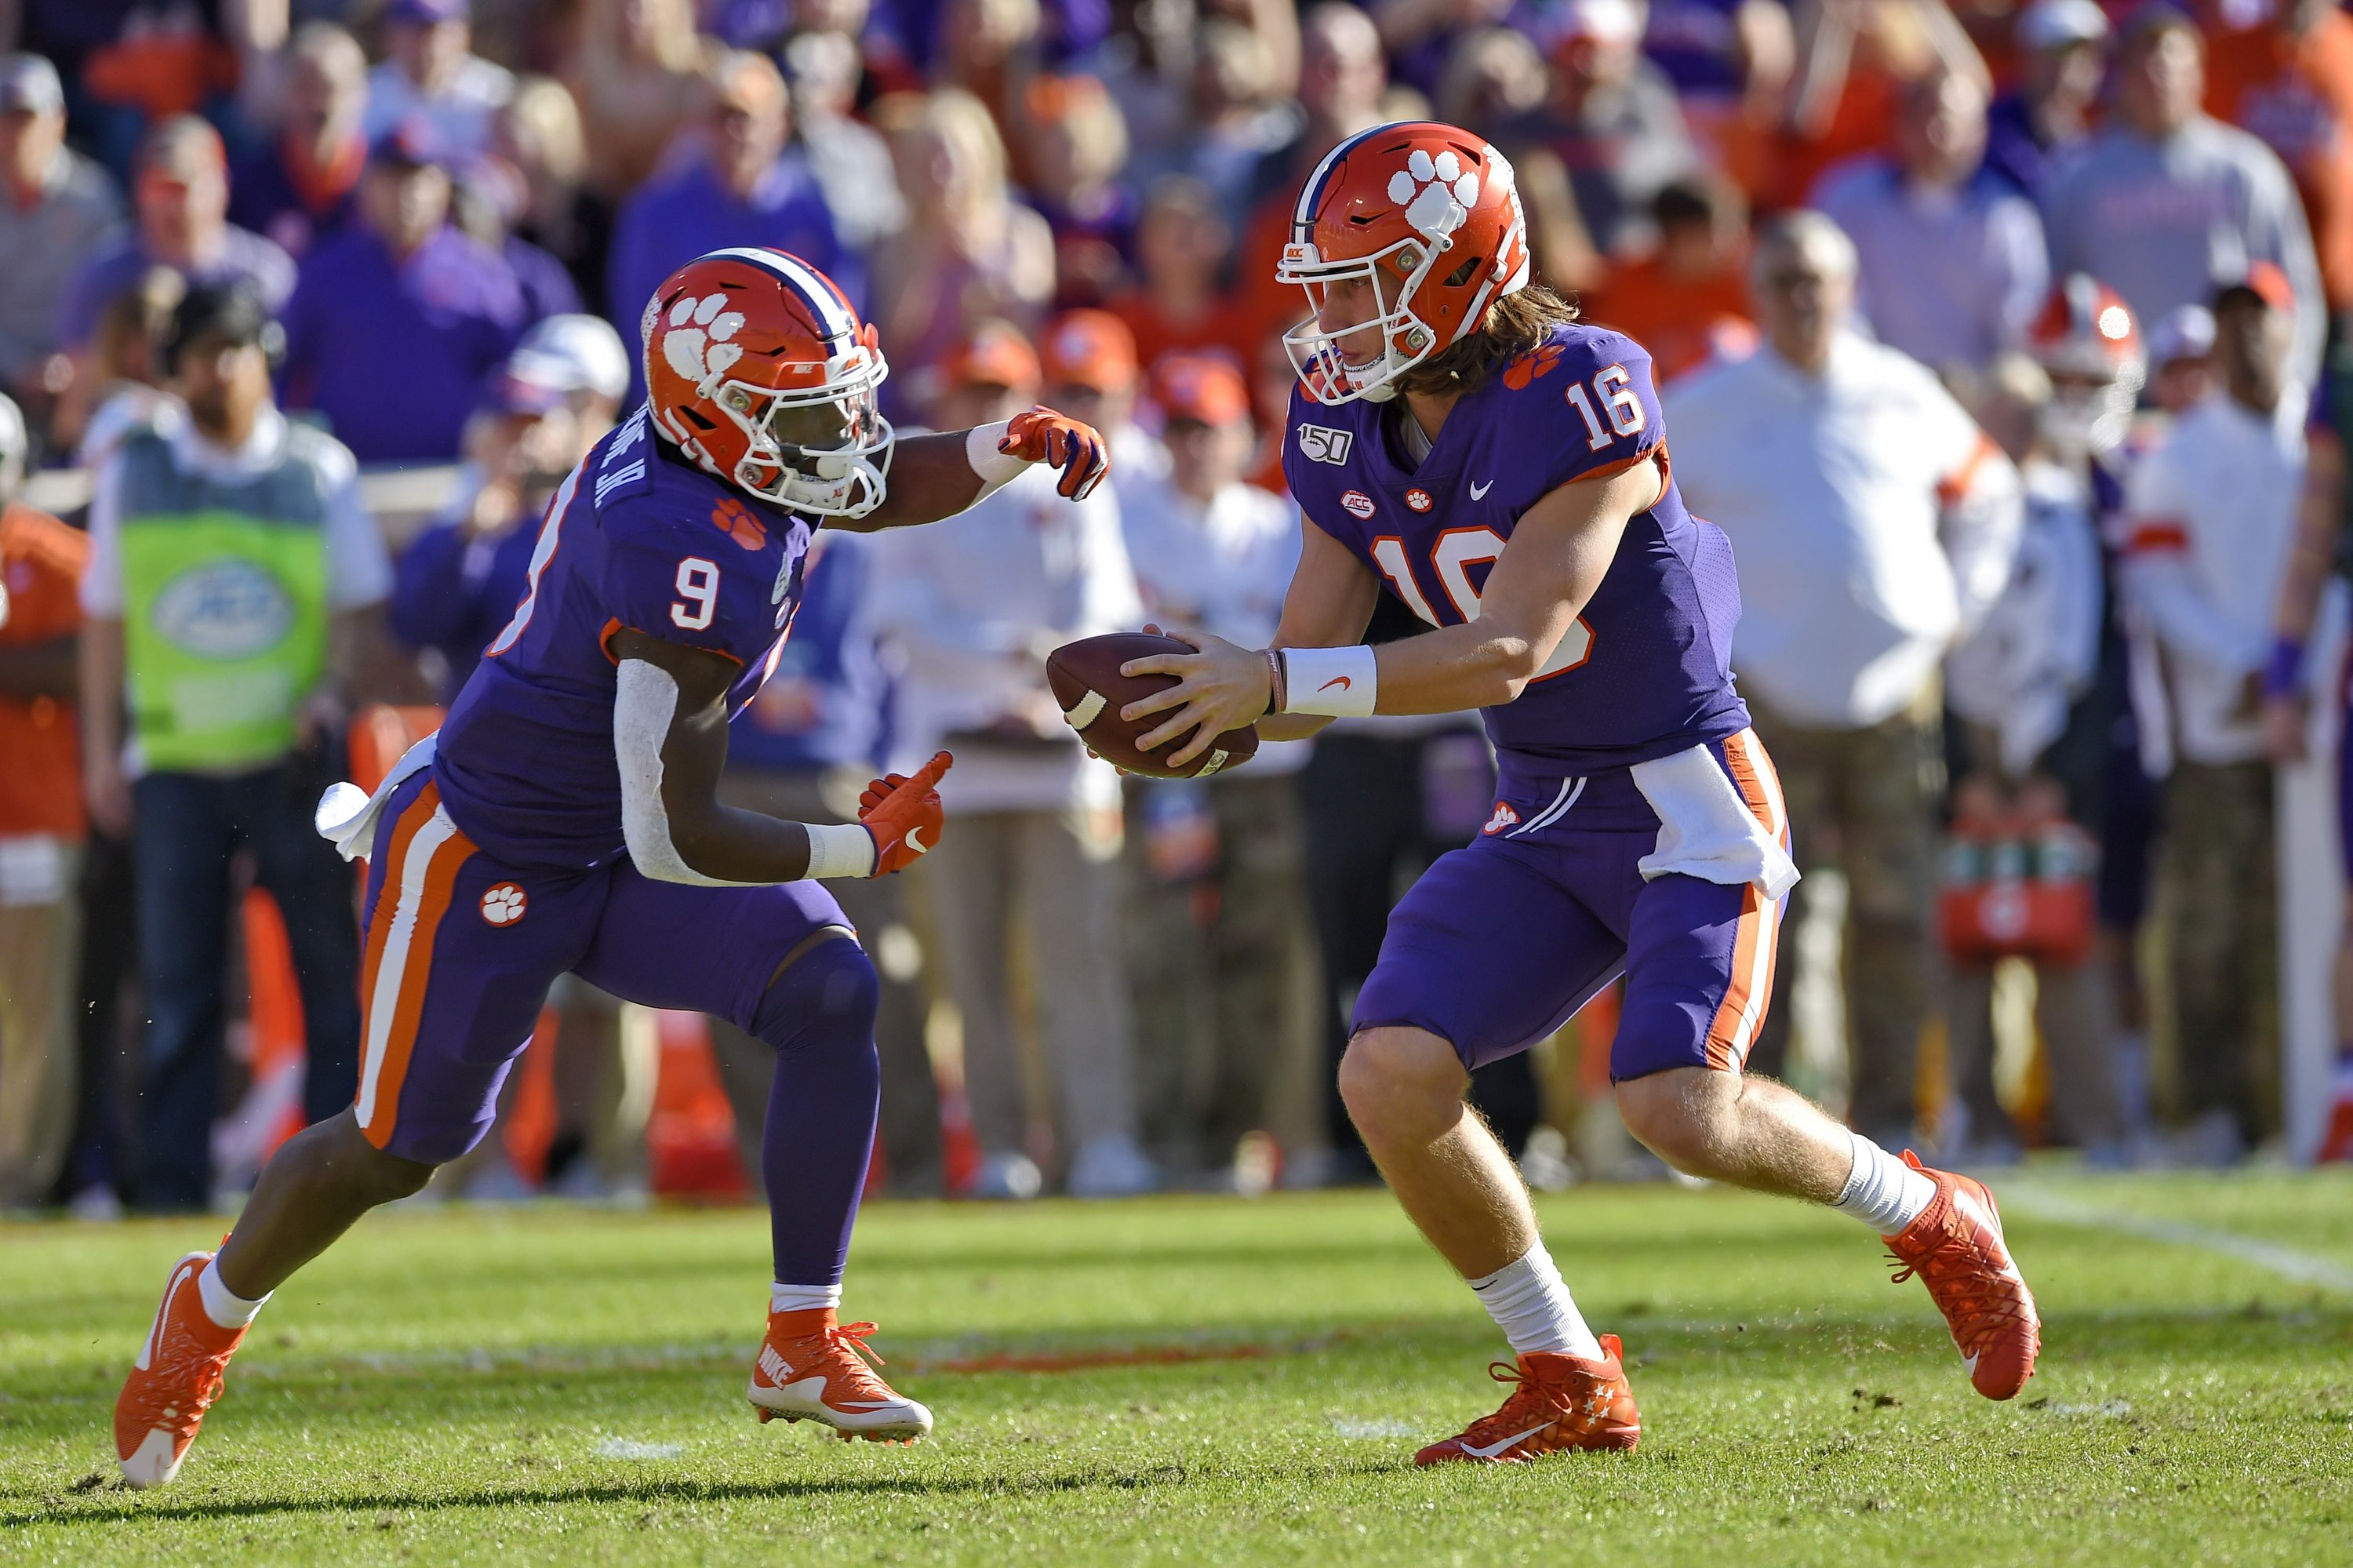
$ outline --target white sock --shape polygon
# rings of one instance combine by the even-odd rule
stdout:
[[[1854,1158],[1852,1170],[1833,1209],[1862,1221],[1883,1236],[1893,1236],[1905,1230],[1936,1196],[1936,1183],[1861,1134],[1850,1132]]]
[[[771,1285],[771,1312],[798,1311],[824,1308],[839,1308],[843,1289],[839,1283],[828,1286],[797,1285],[777,1282]]]
[[[201,1271],[198,1281],[201,1302],[206,1316],[217,1326],[224,1329],[240,1329],[250,1323],[272,1293],[267,1293],[260,1298],[249,1300],[235,1295],[220,1278],[216,1256]]]
[[[1526,1254],[1500,1270],[1469,1283],[1515,1352],[1549,1351],[1591,1360],[1602,1359],[1602,1350],[1577,1307],[1558,1270],[1540,1240]]]

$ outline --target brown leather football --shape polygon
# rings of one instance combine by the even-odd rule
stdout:
[[[1121,719],[1123,706],[1176,683],[1176,677],[1161,674],[1128,678],[1119,673],[1124,662],[1155,654],[1192,652],[1192,646],[1173,637],[1141,632],[1098,635],[1057,648],[1048,660],[1049,683],[1065,717],[1092,752],[1131,772],[1155,778],[1202,778],[1240,766],[1257,752],[1260,741],[1254,726],[1228,731],[1182,772],[1172,770],[1165,760],[1186,744],[1182,736],[1148,754],[1136,749],[1135,739],[1166,721],[1166,713],[1134,724]]]

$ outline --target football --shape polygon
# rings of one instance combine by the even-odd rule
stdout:
[[[1183,772],[1171,769],[1165,759],[1183,746],[1181,738],[1148,754],[1135,747],[1136,738],[1165,721],[1166,714],[1131,724],[1119,717],[1122,707],[1176,683],[1168,675],[1128,677],[1119,673],[1124,662],[1156,654],[1192,652],[1192,646],[1174,637],[1141,632],[1098,635],[1057,648],[1047,665],[1052,692],[1066,718],[1093,752],[1129,772],[1157,778],[1202,778],[1240,766],[1257,752],[1260,738],[1253,726],[1226,732]]]

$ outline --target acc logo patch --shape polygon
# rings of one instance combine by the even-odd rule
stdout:
[[[480,903],[481,917],[492,927],[508,927],[522,918],[527,909],[527,895],[518,885],[510,882],[495,885],[483,894]]]
[[[767,531],[737,497],[723,497],[714,505],[711,514],[711,521],[743,548],[749,551],[759,551],[767,544]]]
[[[1333,465],[1344,465],[1353,444],[1354,435],[1350,431],[1312,424],[1302,424],[1296,429],[1297,443],[1303,455],[1314,461]]]
[[[1493,815],[1482,831],[1483,835],[1492,836],[1518,822],[1520,818],[1517,812],[1506,803],[1499,800],[1494,805]]]
[[[1345,509],[1360,519],[1369,519],[1376,512],[1376,504],[1371,497],[1359,490],[1349,490],[1341,496],[1341,503]]]
[[[1430,493],[1419,488],[1408,490],[1404,498],[1407,505],[1416,513],[1428,513],[1434,503]]]
[[[231,557],[192,567],[171,579],[154,598],[150,617],[154,629],[174,646],[200,657],[220,660],[249,659],[277,646],[292,631],[298,615],[294,600],[280,578],[267,568],[245,559]]]

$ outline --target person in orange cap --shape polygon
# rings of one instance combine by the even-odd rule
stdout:
[[[1050,323],[1042,339],[1042,365],[1048,398],[1058,408],[1073,408],[1106,439],[1113,461],[1111,482],[1125,512],[1144,492],[1163,488],[1169,478],[1170,458],[1166,446],[1136,420],[1142,377],[1134,334],[1121,319],[1103,310],[1083,309],[1066,312]]]
[[[1237,1184],[1240,1140],[1265,1128],[1269,1083],[1311,1044],[1304,1033],[1282,1026],[1309,954],[1297,772],[1314,742],[1267,742],[1249,768],[1206,780],[1128,780],[1130,979],[1134,996],[1145,1148],[1177,1180],[1221,1189]],[[1197,629],[1251,647],[1272,638],[1303,544],[1297,509],[1289,500],[1247,482],[1257,443],[1250,388],[1240,369],[1221,354],[1169,354],[1155,366],[1149,381],[1171,458],[1166,480],[1124,497],[1124,530],[1147,612],[1158,625],[1179,635]],[[1198,918],[1204,883],[1218,891],[1208,923]]]

